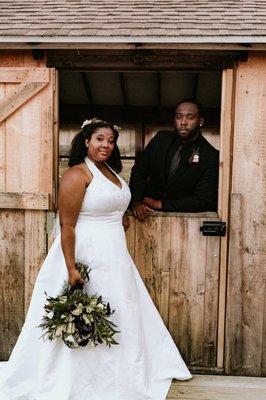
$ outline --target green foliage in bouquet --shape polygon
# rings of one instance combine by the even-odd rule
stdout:
[[[45,314],[39,327],[45,331],[41,338],[52,340],[61,338],[68,347],[73,348],[83,347],[87,345],[95,346],[104,342],[108,347],[118,344],[113,337],[118,331],[114,329],[117,327],[109,318],[114,312],[110,307],[109,303],[104,303],[101,296],[96,294],[92,295],[88,295],[85,291],[83,285],[77,285],[74,287],[70,288],[67,282],[66,282],[60,294],[56,297],[47,296],[46,292],[47,302],[44,307],[45,309]],[[88,266],[80,262],[76,262],[76,267],[80,273],[82,278],[85,282],[89,282],[89,271]]]

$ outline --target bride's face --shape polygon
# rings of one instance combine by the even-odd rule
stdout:
[[[90,140],[85,139],[85,143],[87,147],[87,152],[88,156],[92,161],[101,162],[105,162],[111,155],[114,148],[115,143],[115,139],[113,131],[109,128],[98,128],[92,135]]]

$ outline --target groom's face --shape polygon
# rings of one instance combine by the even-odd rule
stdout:
[[[196,136],[198,132],[200,127],[203,123],[203,119],[200,117],[198,108],[196,104],[188,102],[185,102],[178,105],[176,109],[174,120],[175,127],[180,136],[183,141],[188,141],[192,139]]]

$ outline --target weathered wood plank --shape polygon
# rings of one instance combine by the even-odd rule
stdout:
[[[171,247],[170,303],[169,316],[169,329],[182,354],[189,365],[198,366],[206,365],[209,361],[212,365],[215,365],[216,343],[217,337],[216,332],[218,289],[219,251],[219,238],[215,237],[205,237],[200,234],[200,227],[204,219],[174,218],[172,222],[171,236],[172,240]],[[206,325],[211,329],[207,332],[204,328]],[[211,282],[206,281],[211,277]]]
[[[0,209],[17,209],[48,210],[51,202],[51,196],[46,193],[20,193],[4,192],[0,192]]]
[[[203,360],[202,349],[202,339],[204,319],[204,284],[205,280],[204,261],[206,256],[204,244],[205,240],[201,240],[201,247],[197,241],[202,238],[199,232],[199,220],[177,219],[172,220],[171,237],[176,239],[171,244],[171,260],[170,293],[169,329],[181,353],[189,365],[201,365]]]
[[[0,360],[7,360],[20,332],[21,327],[24,321],[24,248],[25,238],[24,215],[24,211],[6,211],[0,210],[0,217],[0,280],[1,284],[0,297]]]
[[[27,151],[23,144],[24,139],[23,124],[24,117],[23,112],[25,105],[13,113],[10,117],[5,120],[6,132],[6,146],[5,150],[6,164],[6,185],[5,192],[34,192],[35,188],[31,190],[27,188],[23,190],[22,180],[28,176],[29,182],[34,182],[34,173],[31,162],[30,157],[28,157],[28,163],[23,167],[22,158],[23,154],[30,155],[28,154],[34,155],[32,147],[28,147]],[[6,95],[13,91],[14,85],[12,84],[6,84]],[[26,172],[24,168],[29,168]]]
[[[244,377],[222,376],[200,375],[193,375],[193,379],[186,381],[173,381],[167,397],[168,400],[175,400],[179,399],[190,400],[217,400],[215,399],[224,400],[247,400],[251,398],[262,400],[265,400],[266,386],[266,379],[260,378]]]
[[[25,316],[28,309],[35,281],[39,270],[45,258],[47,249],[46,242],[46,215],[45,211],[36,211],[27,210],[25,213],[25,249],[24,247],[25,255],[24,267],[25,279],[24,297],[25,311]]]
[[[126,235],[127,247],[131,257],[132,257],[133,260],[135,257],[135,243],[136,225],[136,221],[134,217],[130,216],[128,216],[130,223],[130,225],[127,231],[126,230]]]
[[[169,279],[170,257],[170,219],[166,217],[162,218],[149,216],[146,223],[142,223],[136,221],[135,257],[135,262],[138,269],[155,304],[160,312],[165,323],[168,324],[168,319],[169,307],[168,303],[169,295]]]
[[[0,72],[0,83],[22,83],[20,82],[27,83],[31,82],[48,83],[49,81],[49,70],[46,68],[39,68],[19,67],[1,67]]]
[[[0,191],[5,191],[6,189],[6,155],[5,151],[6,147],[6,126],[5,122],[1,122],[3,123],[0,123]],[[5,84],[0,84],[0,103],[6,94],[6,89]]]
[[[226,316],[226,339],[225,344],[226,352],[226,356],[225,370],[234,373],[241,374],[243,362],[243,317],[243,283],[242,274],[244,250],[243,247],[243,231],[242,227],[244,222],[243,219],[243,195],[234,193],[231,200],[230,236],[230,245],[228,269],[228,275],[227,296],[230,301],[227,305]],[[227,355],[230,348],[231,353],[230,357]]]
[[[173,381],[167,397],[167,400],[213,400],[247,400],[251,398],[261,400],[265,400],[266,386],[266,379],[260,378],[241,377],[223,376],[199,375],[194,375],[192,380],[186,381]]]
[[[13,89],[13,91],[8,94],[5,98],[0,101],[0,123],[3,121],[19,108],[30,99],[40,91],[48,84],[44,83],[37,83],[21,83],[16,85],[17,87]]]
[[[183,381],[173,380],[173,387],[182,385],[187,386],[191,386],[191,387],[195,386],[209,388],[207,387],[225,388],[223,387],[232,388],[238,388],[239,390],[246,389],[259,389],[266,390],[266,379],[259,377],[245,377],[239,376],[213,375],[202,374],[198,375],[193,373],[193,378],[187,381]]]
[[[206,237],[206,250],[205,273],[205,293],[204,316],[203,339],[203,365],[216,367],[217,363],[217,339],[218,317],[218,301],[219,279],[219,271],[220,241],[220,237]]]
[[[169,400],[181,400],[218,400],[250,400],[251,396],[257,400],[265,400],[265,390],[261,389],[253,389],[250,391],[246,389],[239,390],[238,388],[229,388],[225,387],[221,388],[211,388],[213,387],[204,388],[195,386],[193,387],[184,387],[182,384],[171,391],[170,395],[166,398]]]
[[[250,55],[249,61],[238,66],[236,81],[235,119],[234,140],[234,152],[232,182],[232,193],[238,193],[242,196],[241,213],[236,203],[231,205],[231,215],[234,222],[230,224],[230,242],[229,255],[230,259],[228,283],[226,335],[228,339],[226,349],[226,372],[231,373],[259,376],[261,374],[263,345],[266,339],[263,335],[264,305],[266,292],[265,287],[265,270],[264,266],[266,262],[265,200],[266,196],[266,166],[265,162],[266,144],[265,128],[266,124],[265,102],[266,96],[266,56]],[[236,297],[242,306],[241,311],[236,304]],[[234,213],[240,213],[241,224]],[[236,252],[238,259],[233,258]]]
[[[39,175],[39,186],[38,191],[44,191],[53,194],[54,176],[54,166],[57,164],[58,160],[54,158],[58,150],[58,138],[54,130],[54,109],[56,98],[55,85],[56,83],[53,76],[54,70],[50,68],[50,84],[46,86],[38,96],[39,106],[35,100],[35,107],[40,107],[38,109],[39,113],[38,117],[39,127],[38,159],[36,159],[36,170],[39,165],[38,173]],[[31,130],[35,123],[32,119],[31,124]]]
[[[34,59],[32,49],[23,49],[23,51],[20,47],[20,49],[13,50],[9,49],[5,49],[1,50],[0,66],[3,67],[9,67],[7,68],[14,67],[46,67],[46,53],[44,50],[43,57],[39,59]]]
[[[58,198],[59,176],[59,161],[58,163],[59,155],[59,147],[58,143],[59,139],[59,72],[54,69],[51,71],[51,76],[54,88],[53,93],[53,194],[52,198],[53,202],[53,209],[55,212],[58,208]]]
[[[227,223],[227,231],[228,231],[229,216],[229,209],[231,186],[232,161],[233,149],[234,106],[235,94],[235,71],[231,69],[223,70],[222,81],[221,118],[221,123],[220,130],[221,134],[220,141],[221,142],[220,149],[219,175],[218,208],[218,214],[221,220]],[[217,351],[217,367],[223,367],[224,363],[224,352],[225,338],[224,339],[225,328],[226,287],[227,267],[228,259],[228,232],[227,233],[225,237],[221,237],[220,269],[219,286],[219,301]]]

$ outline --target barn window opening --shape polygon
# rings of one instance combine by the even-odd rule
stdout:
[[[80,129],[81,124],[86,118],[97,117],[111,122],[120,126],[120,135],[118,143],[121,154],[123,166],[122,176],[127,182],[136,156],[147,144],[152,137],[161,129],[173,129],[173,122],[174,108],[177,102],[184,98],[195,98],[202,104],[205,121],[202,131],[204,137],[218,150],[220,145],[220,123],[221,89],[222,71],[214,71],[187,72],[175,71],[150,71],[146,72],[132,71],[90,71],[60,70],[59,75],[59,96],[60,102],[59,111],[60,119],[59,142],[59,179],[67,168],[68,156],[71,140]]]

